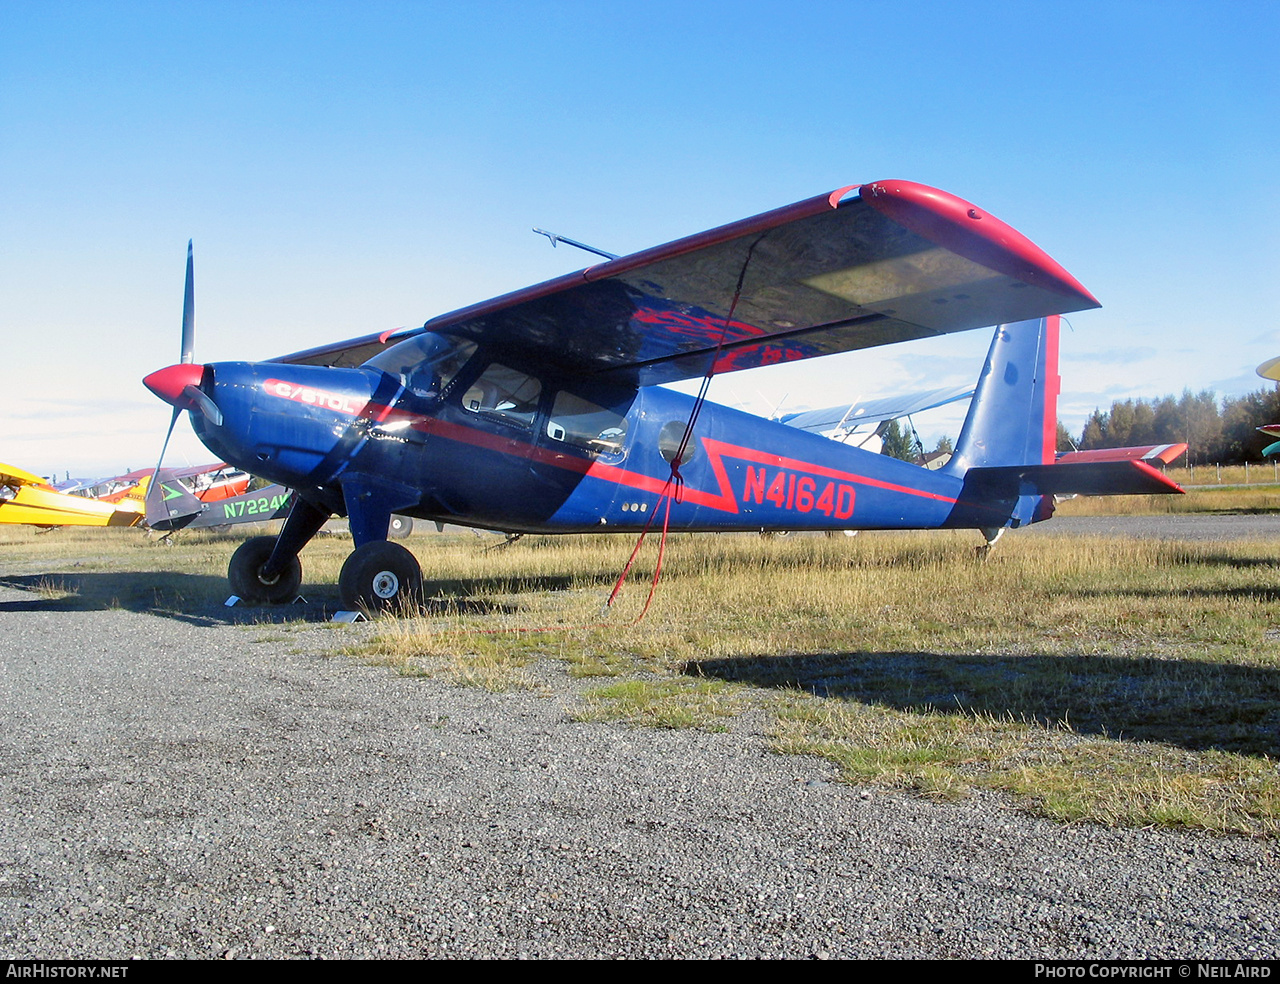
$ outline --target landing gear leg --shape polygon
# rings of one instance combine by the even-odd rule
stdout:
[[[233,555],[228,568],[228,579],[233,593],[248,604],[273,604],[288,603],[296,597],[301,583],[301,566],[297,555],[330,516],[327,512],[299,498],[295,503],[278,537],[256,537],[245,542]]]
[[[344,608],[372,613],[405,610],[416,604],[421,594],[421,569],[414,555],[404,547],[386,540],[394,510],[413,504],[421,494],[417,490],[405,488],[385,481],[356,476],[343,482],[343,491],[350,527],[356,547],[343,566],[339,578],[339,589]]]
[[[250,538],[236,550],[229,563],[228,578],[233,595],[251,605],[288,603],[296,597],[301,583],[301,565],[296,555],[270,576],[264,573],[268,561],[272,556],[279,538],[268,536]]]
[[[342,567],[339,579],[339,587],[343,605],[346,609],[384,612],[404,608],[415,603],[420,596],[422,583],[420,566],[413,554],[399,544],[386,541],[371,541],[363,544],[352,553]]]

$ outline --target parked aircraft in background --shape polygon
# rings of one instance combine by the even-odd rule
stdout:
[[[338,579],[345,606],[384,610],[416,595],[422,572],[411,552],[385,540],[391,513],[512,533],[633,532],[646,528],[659,510],[671,529],[683,531],[974,528],[993,540],[999,531],[1050,517],[1055,493],[1179,492],[1178,487],[1143,460],[1055,463],[1058,314],[1098,306],[1094,297],[1050,257],[1008,225],[956,196],[911,182],[886,181],[846,188],[442,315],[417,328],[366,336],[263,362],[194,363],[193,320],[184,315],[182,363],[149,374],[145,385],[176,409],[189,411],[197,435],[216,456],[297,491],[280,536],[249,540],[228,568],[233,593],[250,602],[291,601],[301,580],[299,552],[332,514],[347,515],[356,544]],[[668,390],[658,384],[999,324],[952,460],[935,472]]]
[[[973,386],[961,386],[844,404],[828,408],[781,414],[776,418],[778,422],[873,452],[882,452],[882,436],[886,428],[892,421],[904,418],[954,402],[971,398],[975,392]]]
[[[1257,367],[1256,371],[1259,376],[1273,381],[1280,382],[1280,356],[1266,361]],[[1280,437],[1280,424],[1261,425],[1257,430],[1271,437]],[[1263,449],[1262,453],[1265,457],[1280,454],[1280,441],[1276,441]]]
[[[40,477],[10,465],[0,464],[0,523],[30,525],[49,528],[68,525],[85,526],[134,526],[143,519],[142,493],[136,491],[134,496],[117,502],[106,502],[60,492]]]
[[[180,470],[160,469],[151,482],[146,497],[146,522],[149,527],[167,534],[182,529],[219,529],[246,523],[256,523],[285,518],[292,500],[292,491],[277,484],[271,484],[251,491],[247,489],[249,478],[245,476],[244,491],[228,495],[220,494],[228,485],[218,484],[195,490],[188,486]],[[201,498],[199,491],[208,491],[215,488],[214,496]]]
[[[183,481],[197,498],[206,503],[246,492],[252,476],[221,461],[203,465],[170,470],[170,477]],[[155,469],[150,468],[135,470],[122,475],[104,479],[69,481],[54,487],[64,493],[96,499],[107,502],[117,502],[129,496],[144,479],[154,475]]]
[[[192,469],[160,469],[146,491],[146,526],[167,534],[186,529],[209,529],[224,531],[235,525],[266,522],[286,518],[292,503],[294,491],[274,483],[250,488],[250,477],[245,475],[243,484],[236,481],[243,491],[227,495],[224,490],[236,487],[228,482],[215,480],[192,488],[188,474]],[[388,536],[397,539],[407,537],[412,532],[412,519],[396,515],[391,518]],[[200,470],[196,474],[209,474]]]

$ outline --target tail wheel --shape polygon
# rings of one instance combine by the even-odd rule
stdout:
[[[249,539],[236,550],[229,563],[228,578],[232,592],[246,602],[252,604],[277,604],[290,602],[297,597],[302,578],[301,564],[296,555],[292,558],[281,573],[270,579],[264,578],[261,573],[276,544],[276,537],[264,536]]]
[[[388,531],[388,537],[394,539],[402,539],[407,537],[411,534],[413,526],[413,522],[410,517],[394,514],[390,520]]]
[[[371,541],[357,548],[344,563],[339,578],[339,587],[343,606],[351,610],[362,609],[374,612],[385,612],[413,603],[420,595],[422,582],[420,566],[413,554],[401,545],[385,541]]]

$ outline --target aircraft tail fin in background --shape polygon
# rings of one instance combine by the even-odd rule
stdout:
[[[169,469],[160,469],[145,493],[147,524],[153,528],[168,532],[184,526],[202,511],[203,505],[176,477],[174,472]]]
[[[117,508],[123,511],[145,514],[145,503],[152,476],[144,475],[139,480],[137,484],[129,488],[116,502]]]

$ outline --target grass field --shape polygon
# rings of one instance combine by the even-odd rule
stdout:
[[[587,687],[571,713],[582,720],[620,720],[642,727],[724,728],[739,713],[764,714],[779,752],[825,755],[852,781],[911,789],[928,796],[959,797],[974,789],[993,790],[1046,817],[1121,825],[1160,825],[1270,837],[1280,834],[1280,540],[1215,543],[1008,535],[985,563],[976,558],[977,533],[948,532],[772,539],[743,535],[673,536],[657,597],[647,619],[633,623],[647,591],[654,551],[646,549],[614,612],[600,610],[633,542],[627,537],[529,538],[495,551],[495,538],[416,536],[407,541],[423,563],[429,598],[422,613],[335,634],[335,647],[407,674],[427,674],[494,689],[538,686],[528,668],[535,659],[558,660]],[[37,607],[115,607],[218,620],[227,558],[239,541],[193,534],[166,548],[133,531],[62,531],[41,535],[5,528],[0,583],[27,591]],[[304,551],[304,593],[316,604],[336,605],[334,582],[350,541],[319,539]],[[280,608],[245,617],[283,623],[316,615]]]
[[[1280,513],[1280,483],[1272,482],[1272,466],[1252,467],[1246,484],[1245,468],[1221,468],[1222,484],[1215,482],[1213,466],[1196,468],[1193,474],[1184,469],[1169,469],[1166,474],[1186,489],[1186,495],[1119,496],[1083,496],[1060,502],[1057,507],[1058,514],[1063,516],[1138,515],[1261,513]]]

